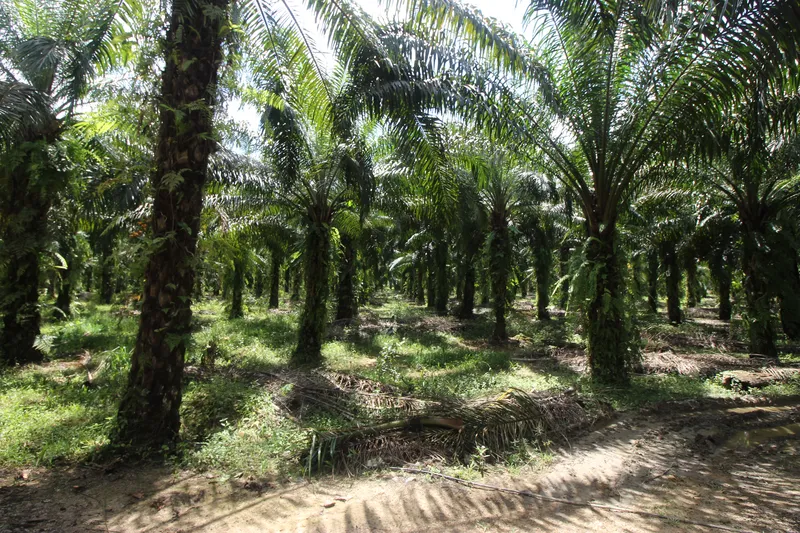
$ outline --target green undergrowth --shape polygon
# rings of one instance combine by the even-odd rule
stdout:
[[[381,381],[409,394],[427,398],[488,398],[513,387],[528,391],[577,389],[580,394],[609,402],[617,409],[633,409],[662,401],[712,397],[732,397],[742,393],[723,388],[718,379],[668,375],[634,376],[630,387],[614,389],[596,386],[554,357],[534,366],[518,359],[549,347],[575,347],[580,340],[575,328],[561,318],[539,323],[523,306],[509,314],[510,345],[498,346],[486,342],[492,327],[490,312],[480,309],[476,318],[468,321],[434,317],[432,311],[389,296],[383,304],[362,310],[361,325],[332,331],[323,351],[328,369]],[[209,350],[214,352],[219,373],[206,380],[187,380],[182,411],[181,467],[215,470],[230,475],[293,475],[302,471],[299,456],[312,429],[338,429],[352,424],[345,417],[312,410],[290,418],[277,409],[269,389],[223,371],[228,368],[267,372],[285,369],[296,340],[297,312],[283,301],[281,310],[270,310],[251,299],[246,317],[228,321],[222,301],[206,301],[196,305],[192,341],[187,353],[187,365],[199,365]],[[42,331],[49,345],[48,361],[43,365],[7,370],[0,377],[0,467],[67,464],[90,460],[105,447],[126,377],[139,317],[131,307],[77,303],[73,317],[65,321],[47,321]],[[641,322],[644,335],[661,342],[701,340],[719,332],[695,321],[676,327],[645,317]],[[547,451],[525,442],[504,459],[505,469],[535,466],[547,461]],[[769,386],[757,394],[776,396],[800,394],[800,381]],[[482,472],[486,462],[480,453],[461,467],[465,474]],[[786,356],[788,362],[799,359],[796,354]]]

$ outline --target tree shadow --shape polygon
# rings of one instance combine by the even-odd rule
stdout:
[[[244,478],[228,482],[151,465],[105,469],[78,468],[11,482],[0,490],[0,504],[7,527],[22,529],[36,528],[74,533],[95,528],[125,531],[231,531],[246,528],[261,531],[292,530],[321,531],[616,531],[673,532],[704,529],[678,520],[724,525],[732,528],[792,530],[800,510],[800,465],[793,459],[797,441],[787,441],[748,450],[730,450],[724,445],[708,444],[709,430],[718,427],[737,429],[754,425],[739,417],[710,411],[684,415],[662,413],[652,417],[626,417],[554,451],[555,464],[542,473],[527,469],[521,477],[489,472],[478,482],[530,492],[534,497],[482,490],[392,470],[366,479],[329,476],[294,483],[283,478],[264,480]],[[674,518],[670,520],[542,499],[538,496],[630,508]]]

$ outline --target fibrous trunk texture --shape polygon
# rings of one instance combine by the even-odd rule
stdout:
[[[550,301],[550,284],[552,265],[553,263],[552,252],[548,247],[534,251],[535,261],[535,271],[537,295],[537,318],[540,320],[550,320],[550,315],[548,309]]]
[[[72,259],[71,255],[64,255],[67,262],[67,268],[61,272],[61,281],[55,304],[57,310],[53,315],[58,319],[64,319],[71,316],[72,279],[75,268],[72,263]]]
[[[659,270],[658,254],[656,250],[651,250],[648,254],[647,258],[648,286],[648,309],[654,314],[656,314],[658,310],[658,268]]]
[[[785,273],[781,280],[778,297],[779,305],[779,314],[783,331],[788,338],[793,341],[800,339],[800,276],[798,269],[797,253],[791,248],[785,256],[785,261],[786,267],[782,269]]]
[[[461,302],[458,308],[457,314],[459,318],[466,319],[473,318],[474,314],[475,298],[476,268],[474,262],[474,257],[470,257],[465,261],[468,261],[465,267],[464,276],[464,282]]]
[[[671,324],[680,324],[682,321],[682,311],[680,305],[680,297],[681,273],[678,261],[678,256],[676,248],[676,243],[673,241],[668,241],[662,244],[662,260],[665,273],[668,319]]]
[[[693,255],[687,254],[684,263],[686,274],[686,304],[687,308],[693,308],[697,306],[700,298],[700,292],[699,283],[697,277],[697,260]]]
[[[258,268],[255,275],[253,286],[253,296],[256,298],[261,298],[264,293],[264,275],[262,269]]]
[[[4,225],[2,236],[6,257],[1,259],[5,266],[5,274],[0,283],[0,311],[3,321],[3,328],[0,332],[0,365],[23,364],[42,361],[43,354],[33,346],[40,331],[41,316],[39,306],[39,252],[44,246],[50,205],[41,192],[36,189],[30,178],[30,153],[26,153],[17,166],[9,170],[10,195],[2,200]]]
[[[752,353],[773,357],[777,357],[777,349],[775,344],[776,334],[772,319],[771,302],[772,298],[769,289],[769,281],[766,276],[768,260],[765,256],[760,244],[764,242],[764,235],[756,224],[752,224],[743,237],[743,261],[744,283],[747,311],[746,321],[748,326],[749,340],[749,348]]]
[[[301,295],[302,286],[303,278],[303,272],[301,268],[294,268],[292,276],[292,292],[290,298],[291,302],[296,302],[300,301]]]
[[[609,224],[603,230],[594,232],[589,241],[586,252],[588,261],[594,270],[593,275],[596,284],[592,292],[594,296],[586,311],[587,343],[587,354],[589,366],[593,380],[603,383],[616,384],[626,384],[629,380],[631,361],[630,334],[625,314],[623,273],[616,249],[616,233],[614,224]]]
[[[425,305],[425,268],[423,263],[420,259],[417,263],[415,271],[416,273],[416,303],[419,305]]]
[[[127,387],[120,405],[115,441],[138,448],[156,450],[175,441],[180,427],[179,408],[181,403],[184,360],[192,317],[190,296],[194,283],[194,259],[209,157],[214,148],[212,119],[228,0],[185,0],[173,3],[165,44],[166,62],[162,80],[160,126],[155,156],[155,171],[152,177],[154,197],[151,227],[153,238],[162,242],[151,254],[146,267],[142,311]]]
[[[436,292],[435,297],[435,306],[437,315],[442,316],[447,315],[448,310],[449,288],[447,266],[448,253],[447,248],[447,243],[443,240],[439,240],[435,246],[435,264],[436,268],[435,275],[435,288]]]
[[[283,260],[282,256],[279,251],[274,250],[271,255],[270,287],[268,308],[275,309],[279,307],[280,272]]]
[[[434,262],[432,258],[432,254],[428,253],[426,260],[427,272],[426,281],[427,303],[427,308],[435,308],[435,269]]]
[[[296,366],[316,366],[322,362],[321,347],[327,319],[327,305],[329,292],[330,244],[330,230],[327,224],[316,224],[310,231],[306,241],[305,260],[305,301],[301,315],[297,346],[291,357],[292,364]]]
[[[343,250],[341,262],[339,266],[339,280],[337,294],[337,304],[336,319],[338,320],[355,318],[357,314],[357,304],[355,296],[356,256],[355,243],[352,237],[342,234],[341,238],[341,242]]]
[[[237,252],[237,256],[234,260],[233,265],[232,290],[232,298],[229,316],[232,319],[244,317],[243,306],[243,293],[245,277],[245,260],[240,256],[241,252]]]
[[[501,342],[507,340],[506,320],[508,284],[511,266],[510,261],[511,247],[508,228],[508,222],[505,212],[492,211],[490,218],[491,232],[489,246],[489,263],[495,322],[491,340],[497,342]]]
[[[101,270],[100,294],[102,303],[106,304],[110,304],[112,300],[114,292],[113,277],[113,243],[110,239],[101,237],[103,239],[100,246],[101,250],[100,258],[101,264],[100,266]]]

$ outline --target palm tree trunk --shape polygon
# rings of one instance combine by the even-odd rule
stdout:
[[[669,241],[662,244],[662,260],[665,272],[667,300],[668,321],[673,324],[680,324],[682,321],[682,311],[680,307],[680,293],[681,275],[675,241]]]
[[[33,347],[36,338],[39,334],[41,318],[38,303],[39,262],[38,253],[27,252],[12,258],[8,263],[4,286],[2,292],[5,296],[3,308],[3,329],[0,333],[0,362],[7,366],[39,362],[44,355]]]
[[[273,249],[271,256],[270,287],[270,293],[268,307],[270,309],[277,309],[279,305],[280,276],[283,259],[279,251]]]
[[[789,249],[787,255],[786,260],[788,268],[785,276],[779,285],[780,289],[778,298],[779,304],[779,312],[782,328],[787,338],[794,341],[800,339],[800,274],[798,274],[798,267],[797,254],[795,250]]]
[[[481,268],[480,297],[481,295],[480,307],[488,307],[491,302],[491,284],[489,278],[489,268]]]
[[[427,304],[427,308],[435,308],[435,298],[436,294],[435,289],[435,270],[433,261],[430,252],[426,256],[427,276],[426,274]]]
[[[155,156],[155,172],[152,177],[154,200],[151,226],[154,239],[162,243],[149,257],[146,269],[141,317],[126,390],[120,404],[115,442],[143,449],[157,450],[176,441],[180,427],[179,408],[181,403],[184,360],[191,324],[191,293],[194,283],[194,260],[209,157],[214,147],[212,121],[218,70],[222,57],[222,41],[228,0],[186,0],[173,3],[166,39],[166,63],[162,79],[160,128]]]
[[[253,287],[253,296],[258,299],[262,298],[264,291],[264,275],[262,270],[259,266],[256,270],[254,282]]]
[[[540,320],[549,320],[550,317],[548,309],[550,301],[550,283],[552,264],[552,251],[548,248],[544,248],[540,246],[534,253],[536,285],[537,293],[537,318]],[[538,242],[545,242],[543,239]]]
[[[458,265],[456,268],[456,281],[455,285],[456,291],[456,300],[460,302],[463,298],[464,274],[464,260],[458,261],[457,257]]]
[[[83,290],[90,293],[93,289],[93,269],[90,267],[86,269],[83,284]]]
[[[566,310],[569,302],[569,298],[570,284],[568,276],[569,272],[569,265],[570,249],[568,245],[564,244],[559,248],[559,274],[562,279],[560,289],[560,293],[559,304],[560,308]]]
[[[113,248],[113,243],[105,237],[101,237],[103,241],[101,244],[101,277],[100,290],[101,302],[105,304],[110,304],[113,297],[114,290],[112,278],[113,274],[112,254]]]
[[[241,251],[236,251],[237,255],[234,259],[233,264],[233,272],[231,290],[232,288],[232,298],[229,316],[230,319],[240,318],[244,316],[243,309],[243,294],[245,274],[245,262],[243,257],[241,257]]]
[[[507,340],[506,318],[509,278],[511,267],[511,245],[509,237],[508,224],[505,213],[493,211],[490,215],[491,234],[489,244],[489,260],[495,322],[491,340],[495,342],[502,342]]]
[[[749,348],[752,353],[764,355],[768,357],[777,357],[777,349],[775,344],[776,334],[773,324],[771,306],[771,296],[769,290],[769,282],[766,278],[765,273],[768,260],[759,249],[760,243],[764,242],[763,233],[756,230],[746,230],[743,240],[743,262],[744,282],[747,310],[746,322],[748,326],[749,340]]]
[[[304,305],[301,315],[297,346],[291,357],[291,363],[295,366],[319,365],[322,361],[321,349],[324,332],[327,320],[327,304],[329,292],[330,244],[330,233],[329,226],[321,223],[312,228],[307,238],[305,254],[305,284],[306,292]]]
[[[223,270],[222,283],[222,293],[221,295],[223,300],[228,300],[229,294],[231,288],[233,275],[233,270],[229,266],[225,266]]]
[[[465,267],[463,295],[460,306],[458,307],[457,314],[458,318],[465,319],[469,319],[474,317],[475,296],[476,268],[474,262],[474,256],[466,258],[467,263]]]
[[[193,297],[193,301],[195,304],[201,301],[203,296],[203,270],[202,263],[198,263],[196,267],[195,278],[195,283]]]
[[[357,304],[355,296],[356,255],[354,239],[342,233],[341,242],[343,249],[342,259],[339,270],[339,280],[337,294],[337,306],[336,319],[338,320],[355,318],[357,314]]]
[[[293,272],[292,287],[291,289],[292,291],[290,298],[291,302],[296,302],[300,301],[303,277],[303,272],[301,268],[295,268]]]
[[[53,271],[46,275],[47,279],[46,286],[46,296],[48,300],[56,297],[56,287],[57,283],[58,275],[55,271]]]
[[[697,278],[697,260],[691,252],[686,255],[684,263],[686,274],[687,291],[686,292],[686,302],[687,308],[693,308],[697,306],[699,301],[699,286]]]
[[[435,257],[436,274],[435,281],[436,297],[435,306],[437,315],[442,316],[447,315],[448,311],[449,288],[447,266],[448,251],[446,242],[443,239],[436,242],[434,253]]]
[[[67,268],[62,272],[61,281],[55,304],[57,310],[53,315],[58,319],[65,319],[71,316],[71,303],[72,281],[72,277],[74,270],[71,257],[67,255],[64,256],[67,261]]]
[[[41,317],[39,306],[39,250],[43,248],[50,206],[39,191],[33,189],[28,175],[30,154],[26,152],[24,160],[10,171],[10,193],[3,203],[2,217],[6,224],[2,236],[7,259],[4,276],[0,282],[0,312],[3,318],[3,328],[0,332],[0,365],[10,365],[40,362],[44,355],[33,347],[40,330]]]
[[[647,255],[648,289],[648,308],[653,314],[657,314],[658,310],[658,285],[659,263],[657,250],[651,249]]]
[[[625,314],[623,269],[618,257],[616,247],[616,229],[614,223],[609,223],[602,231],[595,227],[591,233],[586,252],[588,261],[593,265],[592,277],[596,280],[593,292],[594,296],[586,309],[587,345],[588,364],[593,379],[601,383],[618,384],[626,384],[629,380],[629,374],[632,361],[630,340],[631,335]]]
[[[416,269],[416,303],[419,305],[425,305],[425,268],[422,260],[419,260]]]
[[[723,251],[713,251],[708,260],[708,264],[713,281],[716,285],[719,302],[718,311],[718,318],[721,320],[730,320],[732,315],[731,294],[731,290],[732,278],[729,265]]]

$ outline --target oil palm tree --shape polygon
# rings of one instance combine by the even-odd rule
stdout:
[[[228,19],[228,0],[186,0],[172,3],[165,43],[165,66],[162,76],[160,102],[160,123],[156,145],[154,170],[151,177],[153,200],[150,237],[154,246],[146,265],[141,317],[126,390],[120,404],[114,441],[144,449],[159,449],[162,445],[174,442],[178,432],[184,359],[191,323],[190,299],[194,285],[194,257],[203,202],[203,189],[207,178],[209,157],[215,148],[212,119],[217,96],[218,71],[223,58],[222,43],[230,27]]]
[[[637,348],[624,300],[624,269],[620,259],[617,227],[621,211],[631,195],[649,176],[648,167],[666,138],[686,139],[680,130],[740,94],[754,64],[773,71],[796,68],[800,8],[795,1],[687,2],[572,1],[536,0],[530,3],[526,18],[538,28],[535,52],[499,31],[486,38],[480,18],[451,0],[411,0],[406,3],[414,21],[448,28],[462,39],[471,39],[493,66],[514,72],[525,88],[539,89],[532,98],[520,98],[520,92],[496,87],[486,92],[495,109],[502,109],[503,123],[486,107],[462,113],[501,136],[534,143],[549,169],[574,195],[585,219],[588,237],[584,245],[584,272],[592,282],[583,296],[589,366],[594,380],[610,383],[626,383]]]
[[[746,299],[746,317],[752,353],[777,357],[776,336],[771,308],[772,300],[777,297],[781,303],[784,331],[792,338],[800,334],[800,321],[794,311],[800,307],[796,290],[799,286],[797,266],[797,249],[791,238],[792,226],[786,223],[786,217],[795,210],[800,194],[800,138],[797,134],[799,93],[795,73],[788,71],[772,78],[762,71],[745,84],[746,95],[727,112],[703,124],[697,134],[695,146],[704,158],[707,182],[717,194],[721,203],[736,211],[742,242],[742,266]]]
[[[2,262],[3,272],[0,284],[0,312],[3,316],[3,329],[0,335],[0,361],[10,365],[40,360],[43,355],[33,347],[40,327],[40,312],[38,307],[39,256],[46,244],[48,215],[56,195],[68,181],[69,161],[59,141],[71,125],[79,105],[96,75],[114,64],[116,55],[112,35],[119,2],[104,0],[90,4],[73,0],[44,1],[24,0],[0,5],[0,152],[0,196],[0,238],[3,244]]]

